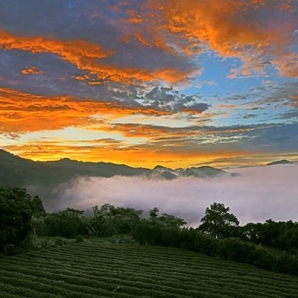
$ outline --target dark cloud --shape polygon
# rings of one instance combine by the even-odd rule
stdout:
[[[185,111],[196,112],[200,113],[205,111],[210,107],[208,103],[203,103],[197,102],[202,99],[198,95],[188,96],[182,94],[172,87],[154,86],[150,91],[146,92],[142,92],[137,98],[139,102],[143,103],[143,106],[168,111],[178,112]]]
[[[278,115],[277,119],[289,119],[296,120],[297,122],[298,116],[298,111],[296,110],[294,111],[292,111],[284,113]]]
[[[250,138],[246,139],[239,140],[239,142],[235,143],[234,148],[245,149],[249,151],[268,152],[298,152],[298,136],[296,132],[298,131],[298,123],[294,123],[292,124],[280,124],[264,126],[264,128],[251,131],[246,135]]]
[[[120,132],[125,136],[130,137],[143,137],[150,136],[150,143],[136,146],[146,151],[155,150],[174,152],[181,154],[191,153],[193,155],[206,152],[218,151],[219,152],[236,152],[241,153],[248,152],[249,155],[252,152],[298,152],[298,135],[294,132],[298,132],[298,123],[290,124],[278,124],[242,125],[226,126],[222,127],[206,126],[171,127],[148,125],[134,124],[115,124],[108,130]]]
[[[252,89],[253,94],[258,94],[259,96],[259,100],[255,103],[261,105],[271,103],[281,103],[285,105],[292,106],[292,103],[293,104],[297,103],[298,99],[298,82],[294,81],[290,81],[281,83],[275,83],[270,85]]]
[[[244,119],[248,119],[253,118],[257,116],[256,114],[247,114],[242,117]]]

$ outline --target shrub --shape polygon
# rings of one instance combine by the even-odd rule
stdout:
[[[79,234],[76,238],[76,241],[77,243],[84,242],[84,238],[80,235]]]
[[[234,238],[226,238],[228,239],[219,240],[218,243],[218,254],[221,258],[239,262],[248,263],[250,262],[251,256],[254,252],[256,248],[254,247],[256,246],[250,243],[246,243],[238,239]]]

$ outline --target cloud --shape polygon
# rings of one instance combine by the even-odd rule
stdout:
[[[277,157],[282,159],[296,153],[298,141],[296,132],[298,124],[255,125],[231,126],[224,127],[202,126],[169,127],[165,126],[137,124],[131,123],[110,123],[98,120],[94,124],[90,119],[90,124],[72,132],[64,131],[59,132],[59,142],[50,141],[26,135],[26,143],[18,142],[11,144],[5,145],[5,149],[26,158],[37,160],[58,159],[67,156],[77,160],[94,161],[112,161],[118,163],[124,163],[135,166],[155,167],[159,163],[174,167],[185,167],[191,164],[197,164],[219,166],[227,166],[227,161],[217,160],[224,157],[230,161],[229,165],[239,165],[239,157],[242,165],[250,165],[268,161]],[[102,135],[102,139],[113,138],[116,143],[92,141],[90,133],[92,130],[97,131],[98,135]],[[69,141],[69,135],[76,135],[76,141]],[[90,140],[84,141],[84,135],[89,136]],[[53,140],[57,139],[54,133]],[[54,124],[49,123],[47,127]],[[58,119],[55,124],[59,124]],[[73,109],[75,106],[70,105]]]
[[[44,75],[45,73],[46,72],[37,69],[37,67],[33,66],[31,67],[26,67],[25,69],[21,70],[21,73],[24,75],[31,75],[29,74],[33,75],[31,74],[36,75]]]
[[[257,167],[237,169],[231,171],[240,173],[240,176],[209,179],[187,178],[181,178],[171,181],[125,177],[99,178],[81,178],[58,186],[46,195],[52,199],[44,202],[48,210],[56,210],[68,207],[83,209],[89,209],[93,206],[108,203],[118,206],[131,207],[147,211],[156,206],[160,211],[181,216],[187,220],[190,225],[197,226],[204,214],[205,208],[214,202],[221,202],[230,207],[231,212],[237,216],[242,224],[249,222],[262,222],[270,218],[277,221],[298,220],[297,211],[298,207],[297,196],[298,189],[296,178],[298,174],[298,165],[280,165],[272,167]],[[31,191],[38,191],[38,188],[31,187]]]
[[[99,115],[111,115],[115,118],[122,116],[137,114],[150,115],[164,115],[168,113],[159,110],[155,110],[150,108],[144,110],[141,106],[137,107],[126,107],[118,103],[93,101],[95,100],[78,99],[68,96],[59,96],[53,97],[36,95],[5,88],[0,88],[0,132],[10,132],[21,133],[45,130],[53,130],[71,126],[86,126],[94,121],[90,116]]]
[[[97,162],[99,160],[104,160],[109,162],[113,153],[117,147],[123,147],[127,146],[126,141],[109,138],[105,138],[90,140],[77,140],[53,138],[53,139],[44,137],[37,141],[29,141],[24,144],[20,142],[16,145],[10,145],[2,146],[2,148],[17,155],[33,160],[57,160],[65,158],[67,154],[71,154],[71,158],[77,160],[86,160],[84,157],[88,156],[88,160]],[[68,134],[82,133],[82,132],[86,134],[86,131],[72,130],[68,130]],[[20,136],[11,135],[11,138],[17,139]]]
[[[61,158],[64,152],[73,158],[108,159],[127,162],[136,165],[138,161],[152,165],[158,160],[181,164],[211,162],[225,154],[231,159],[255,155],[253,162],[259,157],[271,152],[288,154],[297,151],[296,110],[298,106],[297,85],[297,55],[298,33],[297,1],[245,0],[207,1],[149,0],[112,1],[100,0],[70,1],[48,0],[41,2],[37,0],[11,0],[2,3],[0,13],[1,26],[0,35],[0,138],[15,152],[23,156],[43,159],[51,157],[50,149]],[[106,145],[106,150],[98,143],[93,147],[77,137],[78,151],[73,143],[67,142],[67,135],[62,130],[70,127],[79,128],[88,134],[92,132],[96,140],[98,134],[121,140],[118,146]],[[60,144],[49,144],[39,137],[43,134],[52,135],[55,130],[61,136]],[[6,141],[2,134],[15,139],[23,133],[19,142]],[[29,139],[32,132],[42,131],[35,140]],[[267,80],[261,86],[260,78]],[[229,75],[236,80],[227,80]]]
[[[223,109],[232,109],[236,108],[236,105],[234,104],[218,104],[218,108]]]
[[[160,85],[155,85],[147,91],[141,90],[137,96],[137,100],[145,107],[150,107],[167,111],[178,112],[187,112],[195,114],[200,114],[208,109],[211,106],[207,103],[199,102],[201,96],[197,95],[185,95],[181,93],[176,89],[172,87],[164,87]]]
[[[263,89],[263,94],[258,102],[258,104],[269,104],[267,103],[272,102],[274,103],[279,102],[288,107],[294,111],[298,108],[298,83],[295,81],[291,82],[289,82],[282,84],[277,84],[273,86],[271,86],[271,91],[269,92],[265,89],[264,91]]]
[[[1,47],[6,50],[18,50],[29,51],[34,54],[39,53],[52,53],[57,55],[61,57],[61,59],[68,61],[76,65],[80,65],[83,57],[87,59],[99,59],[107,57],[113,54],[113,52],[107,51],[105,50],[99,45],[84,41],[85,40],[68,40],[50,39],[39,36],[34,37],[28,36],[17,36],[1,30],[0,32],[1,42]]]
[[[0,30],[0,48],[7,51],[17,50],[29,52],[33,54],[44,53],[57,55],[61,59],[75,66],[78,70],[86,72],[91,75],[95,76],[97,84],[102,84],[109,81],[132,84],[136,81],[154,81],[159,80],[173,83],[185,80],[193,71],[193,69],[180,69],[171,67],[166,65],[162,65],[153,69],[145,66],[131,67],[120,62],[125,60],[117,56],[113,58],[117,52],[110,50],[105,50],[100,44],[94,43],[80,39],[65,39],[49,38],[41,36],[24,36],[12,34],[6,31]],[[80,77],[85,79],[90,82],[90,75]],[[106,59],[112,57],[112,59]]]
[[[280,119],[291,119],[296,120],[298,117],[298,110],[294,111],[292,111],[280,114],[278,117]]]
[[[246,1],[231,0],[223,1],[209,0],[203,1],[153,0],[148,0],[149,5],[155,12],[154,22],[159,25],[160,30],[176,37],[172,42],[178,44],[183,40],[190,45],[197,44],[206,51],[211,50],[223,57],[230,58],[239,58],[242,62],[241,69],[232,68],[231,73],[228,77],[235,78],[240,74],[246,76],[257,73],[264,75],[270,65],[275,67],[281,75],[293,77],[297,77],[297,54],[292,50],[298,44],[297,27],[297,11],[298,7],[296,2],[282,1],[256,1],[252,0]],[[198,54],[194,50],[192,54]],[[271,18],[274,13],[274,20]]]
[[[96,97],[85,97],[66,95],[39,95],[7,88],[0,88],[0,132],[12,132],[21,133],[42,130],[52,130],[59,129],[70,126],[77,127],[88,127],[92,130],[97,129],[107,131],[106,125],[102,123],[102,118],[111,119],[133,115],[145,115],[149,117],[153,117],[178,114],[183,113],[185,118],[195,115],[199,115],[209,108],[208,103],[201,103],[199,96],[187,96],[172,87],[170,88],[162,87],[158,84],[146,89],[143,85],[132,86],[125,88],[120,84],[110,85],[99,90],[103,91]],[[35,67],[23,70],[25,74],[41,74]]]

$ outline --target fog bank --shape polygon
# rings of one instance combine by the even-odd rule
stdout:
[[[270,218],[277,221],[282,220],[291,220],[298,221],[298,164],[291,165],[281,165],[245,168],[229,170],[230,172],[239,173],[239,176],[208,179],[185,177],[170,181],[164,180],[149,179],[138,177],[125,177],[117,176],[110,178],[100,178],[96,177],[86,178],[79,178],[68,183],[59,185],[49,193],[44,194],[52,200],[47,199],[45,205],[48,211],[63,209],[67,207],[82,209],[89,209],[93,206],[108,203],[118,206],[137,208],[145,211],[157,207],[163,212],[177,215],[186,219],[189,225],[197,226],[207,207],[214,202],[220,202],[230,207],[231,212],[235,214],[243,225],[248,222],[262,222]]]

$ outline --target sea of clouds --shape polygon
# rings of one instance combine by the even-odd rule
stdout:
[[[282,165],[242,168],[227,170],[240,175],[232,177],[228,176],[219,178],[204,179],[191,177],[184,177],[169,181],[139,177],[126,177],[118,176],[107,178],[90,177],[86,178],[78,178],[67,183],[58,185],[55,189],[45,192],[47,199],[44,205],[48,211],[60,210],[69,207],[85,210],[90,210],[92,206],[107,203],[117,206],[141,209],[146,212],[154,207],[158,207],[161,212],[183,217],[190,226],[198,226],[206,208],[214,202],[224,203],[239,220],[242,225],[248,222],[264,222],[267,218],[277,221],[298,220],[298,163],[289,165]]]

